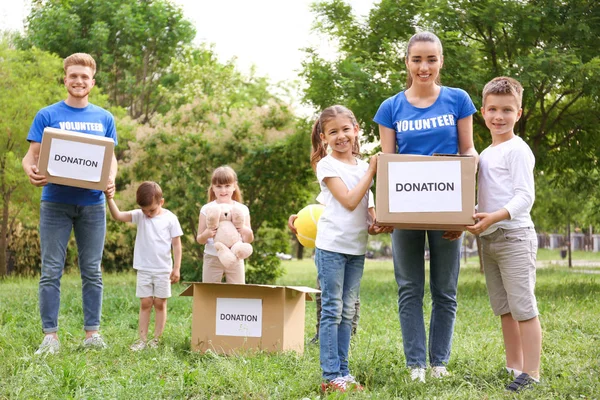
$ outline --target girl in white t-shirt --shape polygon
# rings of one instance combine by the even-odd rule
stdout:
[[[322,389],[336,391],[363,390],[348,369],[348,353],[354,313],[364,266],[368,234],[388,232],[392,229],[375,225],[375,209],[369,206],[370,189],[377,166],[377,156],[371,157],[369,164],[355,157],[359,154],[359,127],[353,113],[345,107],[337,105],[323,110],[313,127],[311,163],[316,172],[321,188],[320,200],[326,206],[318,222],[315,257],[321,289],[322,309],[319,332],[320,358],[323,380]]]
[[[217,256],[217,252],[214,246],[213,239],[216,234],[217,229],[208,229],[206,222],[206,210],[208,206],[223,203],[232,205],[236,205],[244,209],[245,215],[244,226],[238,230],[241,238],[244,243],[252,243],[254,236],[251,228],[249,211],[248,207],[242,204],[242,195],[237,182],[237,175],[231,167],[227,166],[220,166],[212,173],[211,184],[208,193],[209,203],[202,206],[199,217],[198,234],[196,238],[197,242],[204,245],[202,281],[210,283],[221,283],[224,274],[227,283],[245,284],[245,272],[244,261],[240,260],[233,268],[226,268],[219,260]]]

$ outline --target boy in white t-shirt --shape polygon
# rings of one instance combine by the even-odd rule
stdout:
[[[515,376],[514,381],[507,386],[507,390],[516,392],[533,387],[539,381],[542,334],[535,295],[537,238],[530,212],[535,198],[534,179],[533,174],[535,159],[528,145],[519,137],[514,134],[514,127],[522,113],[522,86],[518,81],[507,77],[497,77],[484,86],[482,114],[492,137],[492,144],[480,154],[478,204],[474,218],[478,223],[466,228],[472,233],[481,237],[483,262],[489,298],[495,315],[500,316],[505,348],[507,371]]]
[[[141,301],[139,316],[139,339],[131,346],[131,350],[136,351],[142,350],[148,347],[153,348],[157,347],[166,323],[167,311],[167,298],[171,297],[171,284],[179,281],[182,252],[181,237],[183,233],[177,217],[167,209],[162,208],[164,200],[160,186],[156,182],[146,181],[139,186],[136,193],[136,202],[142,208],[124,212],[119,211],[112,195],[108,199],[109,210],[114,219],[124,222],[132,222],[137,225],[137,232],[135,245],[133,266],[137,271],[137,282],[136,295]],[[148,342],[147,337],[151,311],[154,306],[155,320],[154,338]],[[173,260],[170,254],[173,249]]]

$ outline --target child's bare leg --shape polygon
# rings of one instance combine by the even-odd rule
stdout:
[[[523,347],[523,367],[522,371],[539,381],[540,373],[540,364],[541,350],[542,334],[539,319],[537,316],[526,321],[519,321],[519,327],[521,335],[521,342],[527,345]]]
[[[512,315],[509,313],[501,316],[501,324],[505,347],[506,361],[506,366],[515,370],[523,371],[523,353],[521,333],[519,327],[519,322],[513,319]]]
[[[164,330],[166,322],[167,316],[167,299],[158,298],[154,298],[155,320],[154,338],[159,338],[162,334]]]
[[[139,315],[139,335],[141,340],[146,341],[149,327],[150,316],[152,308],[153,302],[153,297],[140,298],[141,301]]]

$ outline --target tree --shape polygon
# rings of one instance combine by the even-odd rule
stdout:
[[[39,190],[30,184],[21,166],[21,160],[27,150],[29,145],[26,139],[29,129],[35,115],[40,108],[59,100],[65,94],[59,78],[62,74],[62,64],[60,59],[37,49],[23,51],[12,49],[6,41],[0,41],[0,48],[0,126],[1,135],[0,142],[0,202],[2,209],[2,216],[0,230],[0,278],[7,274],[7,261],[6,257],[10,232],[15,228],[19,216],[24,217],[34,211],[33,201],[39,197]]]
[[[169,86],[178,80],[168,71],[171,60],[183,47],[194,39],[195,31],[191,23],[185,19],[181,8],[166,0],[32,0],[32,13],[28,16],[26,31],[21,43],[22,48],[34,46],[56,54],[63,58],[75,52],[86,52],[92,55],[98,64],[97,83],[109,95],[111,103],[125,107],[132,118],[140,118],[145,123],[165,102],[159,92],[159,86]]]
[[[376,140],[378,127],[371,121],[381,101],[404,88],[405,73],[404,56],[408,39],[418,30],[430,29],[439,35],[444,45],[444,65],[441,78],[445,84],[462,88],[469,92],[477,107],[481,105],[481,88],[494,76],[507,75],[519,78],[525,89],[523,113],[516,130],[531,146],[536,156],[538,169],[550,173],[558,173],[572,167],[583,173],[572,176],[576,181],[567,182],[570,188],[593,189],[586,173],[596,170],[600,156],[600,58],[597,51],[597,41],[600,36],[600,4],[592,0],[547,1],[527,0],[442,0],[418,3],[406,0],[383,0],[374,6],[366,20],[358,20],[352,13],[351,7],[342,0],[318,3],[313,7],[317,17],[316,30],[338,44],[340,56],[328,62],[313,49],[308,49],[302,72],[308,83],[304,99],[315,107],[323,108],[334,103],[345,104],[354,111],[369,139]],[[490,139],[482,118],[475,114],[475,146],[480,149],[489,144]]]

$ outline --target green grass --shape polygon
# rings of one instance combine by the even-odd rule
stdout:
[[[85,351],[80,346],[82,341],[81,284],[78,274],[65,275],[62,282],[62,299],[59,323],[62,347],[59,356],[38,357],[33,354],[42,339],[37,302],[37,279],[11,278],[0,282],[0,398],[17,399],[217,399],[315,399],[319,398],[426,399],[499,399],[514,398],[503,390],[509,379],[502,373],[504,364],[502,341],[498,318],[494,317],[489,307],[484,281],[476,263],[471,261],[461,270],[459,289],[459,307],[450,366],[452,377],[437,381],[429,378],[426,384],[411,383],[406,369],[397,314],[396,285],[391,261],[368,260],[362,284],[359,332],[352,340],[350,362],[352,372],[368,389],[360,394],[322,396],[319,391],[320,376],[318,346],[307,344],[303,356],[294,353],[274,354],[263,353],[226,356],[190,353],[191,298],[174,296],[169,302],[169,314],[162,347],[138,353],[129,352],[128,347],[136,338],[139,300],[135,298],[135,277],[133,273],[113,275],[106,273],[102,329],[109,348],[103,351]],[[537,293],[544,336],[542,360],[542,384],[533,391],[519,395],[523,399],[600,399],[600,275],[576,273],[561,267],[548,267],[538,271]],[[287,272],[279,284],[315,286],[315,268],[312,260],[294,261],[284,262]],[[307,305],[305,336],[308,340],[314,334],[315,306],[310,301]],[[429,316],[431,309],[427,291],[425,314]],[[184,290],[184,285],[175,285],[173,292],[177,294]]]

